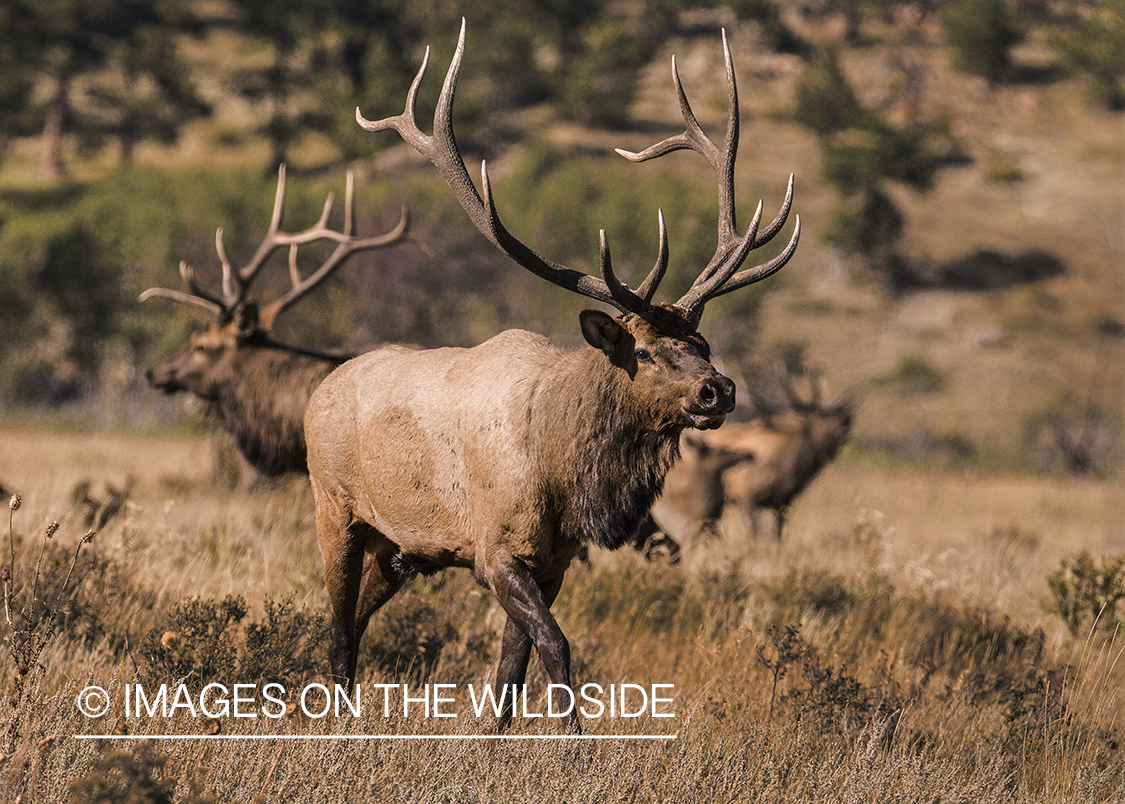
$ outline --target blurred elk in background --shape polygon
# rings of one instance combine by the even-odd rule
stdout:
[[[660,214],[657,262],[637,289],[628,288],[614,273],[605,231],[600,236],[600,278],[544,259],[508,232],[499,217],[485,167],[479,193],[464,165],[452,129],[453,97],[465,46],[465,23],[436,107],[432,136],[421,132],[416,119],[417,93],[428,63],[428,50],[400,115],[376,121],[356,118],[369,131],[394,130],[434,165],[481,234],[519,266],[574,293],[616,307],[621,317],[586,309],[578,317],[588,348],[561,350],[530,331],[508,330],[477,346],[413,351],[387,346],[350,361],[331,374],[314,393],[306,414],[310,475],[316,506],[316,525],[332,612],[331,662],[336,678],[352,686],[356,679],[358,647],[371,616],[414,576],[450,567],[467,567],[495,596],[507,615],[496,679],[500,727],[511,721],[515,691],[523,686],[533,646],[553,683],[570,688],[570,645],[550,610],[571,560],[590,542],[613,550],[629,542],[660,491],[684,430],[717,428],[734,407],[734,383],[709,364],[710,350],[697,328],[705,306],[712,298],[759,281],[780,269],[795,252],[800,222],[784,250],[766,263],[740,271],[751,250],[770,241],[784,226],[792,199],[792,178],[782,209],[772,223],[762,227],[762,203],[743,235],[736,229],[733,185],[739,121],[732,57],[724,34],[723,47],[729,83],[726,139],[720,148],[700,129],[689,106],[673,61],[673,75],[686,130],[640,153],[618,152],[634,162],[686,148],[706,157],[717,175],[719,210],[717,249],[690,289],[674,304],[651,301],[668,266],[667,232]]]
[[[182,261],[179,271],[190,292],[151,287],[140,295],[141,302],[157,296],[203,309],[215,318],[203,331],[196,331],[181,350],[152,368],[145,375],[152,386],[168,394],[185,391],[203,400],[208,414],[235,438],[239,451],[254,468],[268,477],[292,471],[307,472],[303,417],[308,398],[324,378],[352,355],[335,355],[302,349],[272,340],[271,329],[280,314],[326,280],[352,255],[360,251],[384,248],[408,239],[405,208],[397,226],[386,234],[365,238],[354,237],[353,173],[347,173],[343,230],[328,228],[334,197],[330,192],[318,221],[310,228],[290,234],[280,230],[285,190],[285,165],[280,166],[272,216],[266,235],[247,264],[235,270],[226,255],[221,228],[216,232],[215,247],[222,266],[222,295],[211,294],[197,283],[192,268]],[[262,305],[248,297],[250,286],[272,254],[284,245],[289,247],[290,289],[275,301]],[[299,246],[320,240],[336,244],[327,259],[303,279],[296,263]]]
[[[775,536],[780,542],[790,504],[835,456],[849,435],[857,402],[854,392],[844,394],[832,404],[824,404],[822,383],[815,371],[805,370],[811,394],[803,399],[795,390],[790,373],[781,373],[780,382],[788,404],[779,409],[760,399],[754,400],[763,415],[743,423],[733,423],[709,440],[713,446],[744,454],[748,458],[724,473],[723,480],[727,502],[748,517],[755,536],[758,531],[758,514],[761,509],[772,509],[775,517]]]
[[[727,423],[720,431],[686,435],[681,440],[681,459],[668,473],[663,494],[652,507],[651,516],[639,529],[634,545],[648,556],[662,549],[675,556],[679,548],[674,539],[688,539],[700,533],[712,533],[725,510],[732,506],[745,515],[756,536],[759,510],[767,507],[775,512],[776,536],[780,540],[788,507],[835,455],[849,433],[856,403],[853,394],[845,394],[832,405],[824,405],[822,385],[814,371],[805,370],[810,390],[808,398],[800,397],[789,373],[780,373],[779,382],[787,401],[781,406],[757,395],[753,400],[758,416],[750,421]]]
[[[722,515],[726,503],[723,473],[740,462],[754,459],[749,454],[712,445],[702,434],[685,431],[680,440],[680,458],[666,476],[663,492],[653,505],[649,516],[641,525],[632,545],[650,559],[662,554],[667,556],[671,563],[679,562],[681,548],[677,539],[687,539],[714,528]]]

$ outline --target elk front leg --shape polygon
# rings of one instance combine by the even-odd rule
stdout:
[[[501,657],[497,675],[497,689],[502,692],[506,683],[521,686],[525,678],[531,646],[534,645],[552,683],[571,688],[569,643],[549,610],[561,586],[562,575],[540,585],[526,568],[517,563],[498,567],[489,580],[489,585],[508,615],[502,645]],[[510,700],[501,714],[499,728],[504,729],[512,719]],[[573,711],[569,718],[572,728],[578,730],[577,716]]]
[[[522,692],[533,642],[526,632],[509,614],[505,624],[500,659],[496,677],[496,689],[498,693],[510,687],[514,692]],[[544,603],[548,610],[557,595],[563,580],[561,576],[540,587]],[[505,704],[498,723],[498,730],[505,730],[512,719],[515,702],[515,695],[505,699]],[[569,658],[567,664],[569,669]]]

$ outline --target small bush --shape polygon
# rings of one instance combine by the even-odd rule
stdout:
[[[883,382],[897,387],[902,394],[923,394],[934,393],[941,390],[945,385],[945,376],[924,358],[913,354],[907,354],[902,357],[893,371],[883,377]]]
[[[1093,13],[1079,24],[1062,34],[1055,43],[1055,49],[1064,65],[1071,71],[1087,77],[1096,98],[1111,109],[1125,108],[1125,61],[1121,58],[1125,49],[1125,0],[1102,0]]]
[[[309,676],[327,673],[328,629],[323,617],[298,610],[291,601],[266,601],[264,619],[244,623],[250,611],[242,596],[228,596],[220,601],[195,599],[177,604],[168,618],[146,633],[140,644],[141,673],[147,683],[182,682],[197,688],[214,681],[225,682],[233,677],[244,683],[276,682],[292,684]]]
[[[1063,561],[1059,569],[1047,578],[1053,599],[1046,608],[1061,617],[1074,637],[1094,627],[1111,634],[1121,626],[1125,616],[1125,556],[1105,557],[1098,564],[1088,551],[1083,551],[1077,555]]]

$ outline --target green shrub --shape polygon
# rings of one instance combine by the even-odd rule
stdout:
[[[1091,15],[1059,36],[1055,43],[1055,48],[1063,64],[1072,72],[1084,75],[1090,83],[1095,97],[1111,109],[1125,108],[1125,59],[1121,58],[1125,50],[1125,0],[1102,0]]]
[[[1046,608],[1060,617],[1074,636],[1095,627],[1110,634],[1120,627],[1125,617],[1125,556],[1103,557],[1099,563],[1085,550],[1075,556],[1062,561],[1060,568],[1047,579],[1053,598]]]
[[[1010,65],[1010,49],[1023,39],[1024,34],[1013,13],[1009,10],[1006,0],[960,0],[943,15],[942,22],[947,42],[954,49],[954,66],[967,73],[983,77],[993,83],[1000,81]]]

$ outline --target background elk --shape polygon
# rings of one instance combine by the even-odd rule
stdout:
[[[270,477],[290,471],[307,472],[303,419],[305,407],[313,391],[331,371],[350,357],[306,350],[274,341],[270,333],[277,316],[327,279],[352,255],[360,251],[386,247],[407,239],[407,218],[405,209],[396,228],[385,234],[368,238],[353,237],[353,174],[347,174],[343,231],[333,230],[327,225],[335,197],[329,193],[319,220],[310,228],[291,234],[280,231],[285,185],[285,165],[281,166],[269,230],[250,261],[234,270],[225,252],[221,228],[216,233],[216,249],[222,265],[222,297],[212,294],[199,287],[192,269],[182,261],[179,270],[191,293],[163,288],[150,288],[140,295],[142,301],[158,296],[193,305],[213,314],[214,319],[205,330],[196,331],[182,349],[145,373],[150,385],[169,394],[185,390],[204,401],[208,414],[234,436],[239,451],[255,469]],[[278,299],[261,307],[247,297],[250,286],[270,256],[282,246],[288,246],[291,289]],[[326,240],[336,244],[329,257],[314,271],[303,279],[296,264],[299,245]]]
[[[727,500],[723,480],[724,472],[742,461],[753,460],[752,454],[713,445],[699,435],[685,431],[680,440],[680,457],[667,475],[662,493],[653,505],[650,514],[641,525],[634,540],[634,547],[650,559],[664,552],[673,564],[679,561],[680,548],[677,538],[688,538],[714,527],[722,515]]]
[[[317,530],[332,610],[331,663],[340,681],[355,683],[357,649],[370,617],[414,575],[453,566],[468,568],[493,592],[507,614],[496,681],[498,691],[522,687],[533,644],[553,684],[570,685],[570,646],[550,611],[568,565],[585,542],[614,549],[629,541],[660,490],[685,428],[715,429],[734,407],[734,384],[709,364],[709,347],[697,329],[706,301],[767,277],[787,263],[797,245],[799,222],[787,247],[773,261],[739,272],[750,250],[776,236],[785,222],[792,198],[792,178],[782,210],[772,224],[759,231],[762,204],[742,237],[735,228],[733,173],[739,122],[732,59],[724,36],[729,102],[726,141],[721,149],[700,129],[687,102],[673,61],[673,78],[687,130],[638,154],[618,152],[638,162],[686,147],[705,155],[718,174],[720,206],[718,249],[691,288],[674,304],[651,303],[668,263],[667,237],[661,214],[659,258],[644,282],[634,291],[615,278],[605,232],[601,232],[600,278],[545,260],[512,236],[498,218],[486,168],[482,165],[482,199],[467,172],[455,142],[451,121],[454,92],[465,46],[465,23],[440,95],[430,137],[416,123],[416,95],[428,63],[428,52],[410,89],[403,114],[378,121],[356,118],[369,131],[393,130],[434,164],[481,233],[516,263],[554,284],[619,309],[619,319],[591,309],[580,313],[581,330],[590,347],[564,352],[529,331],[508,330],[475,347],[412,351],[390,346],[349,361],[328,377],[311,398],[305,419]],[[505,727],[513,715],[510,696],[499,722]]]
[[[754,398],[759,417],[743,423],[728,423],[719,431],[681,437],[681,458],[667,474],[664,491],[638,532],[635,545],[647,556],[658,548],[678,556],[679,544],[674,540],[713,530],[729,505],[744,514],[756,535],[759,508],[769,508],[775,512],[776,536],[780,541],[789,504],[834,456],[847,437],[854,413],[855,399],[847,393],[829,407],[821,403],[822,389],[813,371],[808,376],[811,392],[809,399],[800,398],[787,374],[780,377],[788,404],[783,408],[758,397]]]
[[[746,514],[756,534],[759,509],[774,510],[776,539],[781,540],[789,505],[835,456],[847,438],[852,424],[856,402],[854,394],[846,393],[830,405],[824,404],[822,387],[814,371],[807,373],[811,392],[807,399],[801,398],[794,388],[790,376],[783,374],[781,383],[788,401],[786,409],[774,409],[758,399],[758,405],[764,414],[746,423],[733,423],[707,439],[712,446],[745,455],[749,459],[735,464],[721,475],[727,502]]]

